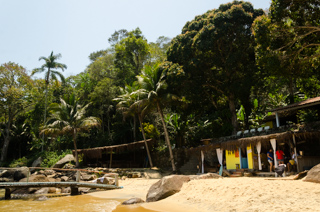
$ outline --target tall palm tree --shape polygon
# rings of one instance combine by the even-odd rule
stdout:
[[[125,89],[121,89],[122,95],[121,95],[113,100],[118,101],[117,108],[118,110],[122,111],[124,117],[131,116],[135,118],[136,114],[138,117],[141,130],[145,144],[148,157],[150,166],[152,169],[153,165],[148,145],[146,139],[145,132],[143,126],[143,111],[146,107],[148,103],[146,98],[143,97],[147,94],[144,89],[138,89],[138,88],[134,83],[133,86],[125,85]],[[135,128],[134,126],[134,130],[135,132]]]
[[[57,60],[61,58],[61,54],[60,53],[55,55],[53,53],[53,51],[52,51],[48,58],[41,56],[38,61],[43,60],[46,62],[39,68],[37,68],[32,71],[32,75],[39,73],[45,72],[45,86],[46,84],[45,91],[45,102],[44,121],[44,126],[46,122],[47,108],[47,103],[48,87],[50,80],[50,79],[57,80],[57,77],[58,75],[62,82],[66,81],[65,80],[64,76],[59,72],[54,69],[61,69],[63,72],[66,68],[67,70],[67,66],[64,64],[56,62]],[[43,150],[43,142],[42,144],[42,152]],[[44,138],[43,141],[44,143]]]
[[[78,157],[76,140],[78,133],[89,129],[95,127],[101,127],[101,122],[99,118],[93,117],[86,117],[86,110],[90,104],[83,106],[79,105],[76,99],[74,94],[68,98],[64,99],[60,99],[61,104],[54,103],[50,105],[51,116],[48,123],[45,127],[40,133],[56,136],[63,134],[64,135],[72,135],[75,152],[76,167],[79,167],[79,162]]]
[[[171,165],[172,165],[173,173],[177,171],[175,165],[169,136],[165,122],[162,109],[164,103],[172,99],[173,95],[167,92],[167,85],[165,80],[165,76],[159,68],[159,64],[155,64],[154,66],[146,66],[142,71],[141,75],[137,75],[138,82],[142,89],[146,90],[148,94],[148,105],[145,110],[149,107],[156,107],[159,114],[163,125],[165,135],[165,139],[169,150]]]

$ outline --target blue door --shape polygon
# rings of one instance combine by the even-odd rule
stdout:
[[[241,163],[242,167],[240,168],[244,169],[247,169],[248,167],[248,159],[246,158],[241,158]]]

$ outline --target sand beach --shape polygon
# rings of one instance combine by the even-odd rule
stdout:
[[[320,184],[308,182],[301,180],[294,180],[290,177],[282,178],[246,177],[233,178],[225,177],[227,178],[193,180],[184,184],[180,192],[163,200],[156,202],[139,204],[143,208],[155,211],[172,212],[191,212],[199,211],[203,212],[222,211],[280,211],[320,211]],[[120,186],[125,187],[122,189],[97,192],[86,194],[102,198],[122,199],[126,200],[137,196],[145,201],[147,192],[151,185],[158,181],[157,179],[146,179],[140,178],[138,179],[128,179],[120,181]]]

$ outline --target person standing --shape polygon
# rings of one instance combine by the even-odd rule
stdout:
[[[277,159],[279,163],[280,164],[284,164],[284,156],[285,156],[284,152],[280,149],[276,151]]]
[[[270,172],[274,171],[273,170],[274,159],[273,150],[271,149],[267,152],[267,156],[270,167]]]

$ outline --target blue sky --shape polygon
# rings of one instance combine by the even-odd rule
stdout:
[[[209,10],[218,8],[220,4],[230,2],[230,0],[118,0],[9,0],[0,0],[0,64],[11,61],[19,64],[25,67],[29,71],[42,65],[44,61],[37,61],[41,55],[47,57],[53,50],[54,54],[61,53],[62,57],[59,62],[66,64],[68,67],[63,74],[67,77],[71,75],[75,75],[85,70],[89,62],[88,55],[94,51],[109,48],[108,38],[117,30],[123,29],[132,30],[138,26],[149,42],[154,42],[160,36],[166,36],[172,38],[179,34],[182,28],[187,21],[191,21],[196,15],[202,14]],[[270,5],[271,0],[251,0],[250,2],[257,8],[267,9]]]

